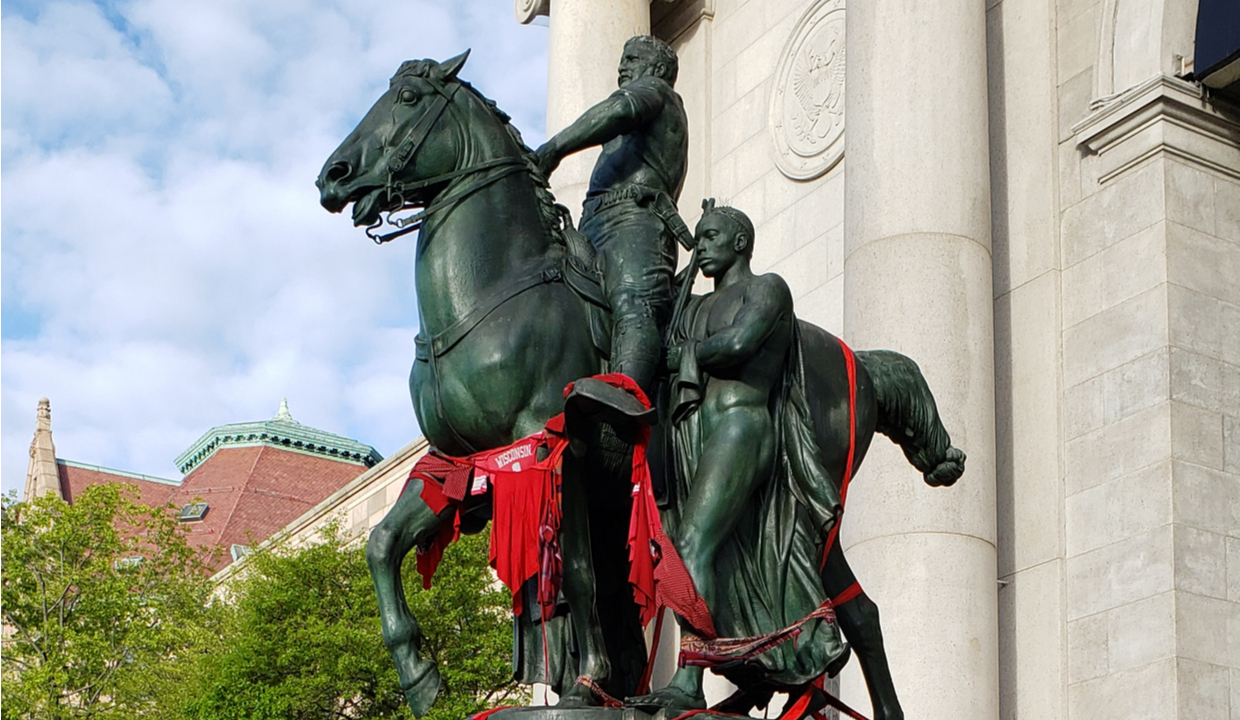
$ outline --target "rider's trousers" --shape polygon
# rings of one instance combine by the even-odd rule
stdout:
[[[611,305],[613,321],[611,357],[611,371],[624,373],[635,380],[647,394],[652,393],[662,351],[663,331],[670,315],[673,295],[672,284],[676,260],[674,240],[660,219],[647,209],[638,205],[633,195],[625,190],[586,198],[580,229],[596,249],[605,292]]]

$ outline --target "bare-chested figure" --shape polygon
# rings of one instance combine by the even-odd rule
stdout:
[[[838,496],[820,484],[809,493],[782,469],[780,416],[795,332],[792,294],[784,280],[776,274],[757,275],[750,269],[755,227],[739,209],[709,205],[696,229],[698,268],[714,282],[714,292],[693,299],[674,333],[685,339],[669,347],[668,367],[673,371],[672,412],[677,477],[673,481],[674,507],[664,514],[664,522],[696,588],[711,612],[714,628],[722,637],[750,637],[776,631],[804,617],[825,599],[813,554],[838,509]],[[797,644],[788,643],[758,658],[749,685],[764,693],[798,684],[823,673],[845,653],[836,627],[817,623],[805,631]],[[668,687],[629,702],[648,708],[663,707],[672,712],[705,707],[701,668],[681,667]]]
[[[732,208],[716,208],[703,217],[697,228],[698,266],[704,276],[714,279],[715,291],[703,297],[689,319],[689,341],[671,349],[669,363],[682,370],[688,352],[690,361],[707,377],[699,410],[702,441],[688,502],[680,511],[676,545],[697,588],[710,608],[717,602],[713,564],[718,546],[730,533],[748,505],[745,501],[770,474],[775,448],[775,431],[770,401],[782,380],[794,322],[792,295],[785,281],[776,274],[755,275],[750,268],[754,229],[747,217]]]

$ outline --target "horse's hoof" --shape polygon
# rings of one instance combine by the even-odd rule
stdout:
[[[750,711],[756,708],[762,710],[767,708],[773,695],[773,691],[767,687],[761,690],[750,691],[739,689],[723,701],[711,707],[711,711],[722,714],[749,715]]]
[[[434,662],[426,659],[421,659],[414,662],[413,675],[414,679],[407,685],[402,686],[406,699],[415,717],[422,717],[426,715],[440,692],[442,681]]]
[[[944,460],[937,465],[934,469],[924,475],[925,480],[928,485],[939,487],[945,487],[953,485],[964,473],[966,457],[964,452],[954,447],[949,447],[946,452]]]

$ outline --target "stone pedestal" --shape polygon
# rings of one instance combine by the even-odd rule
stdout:
[[[985,5],[962,0],[915,7],[893,0],[849,4],[846,20],[848,37],[844,293],[844,336],[854,347],[894,349],[916,359],[925,373],[954,444],[969,454],[966,473],[953,489],[929,488],[890,443],[877,440],[850,491],[840,538],[860,582],[880,608],[892,674],[907,717],[993,720],[998,717],[995,516],[993,324],[990,237]],[[854,668],[844,683],[844,701],[865,708],[869,702]]]
[[[505,709],[494,712],[488,720],[673,720],[661,710],[653,715],[632,707],[602,707],[565,709],[552,706],[532,706]],[[736,716],[714,714],[709,712],[704,712],[693,715],[695,720],[729,720]]]
[[[634,35],[650,34],[649,0],[552,0],[550,18],[549,63],[546,134],[549,138],[574,121],[586,109],[605,98],[617,89],[617,69],[625,42]],[[579,219],[582,203],[599,149],[592,148],[564,159],[552,178],[552,189],[558,201],[570,209],[575,219]]]

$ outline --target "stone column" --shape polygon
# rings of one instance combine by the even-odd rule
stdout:
[[[848,47],[845,216],[844,333],[852,347],[892,349],[913,357],[924,371],[954,443],[968,454],[967,471],[954,488],[929,488],[886,438],[877,438],[851,491],[840,537],[861,585],[879,605],[892,673],[907,718],[995,720],[998,716],[996,538],[993,337],[985,3],[957,0],[921,5],[894,0],[849,3],[846,19]],[[854,670],[843,682],[847,701],[868,708],[868,699]]]
[[[605,98],[617,89],[617,69],[624,43],[632,36],[650,34],[649,0],[552,0],[550,16],[549,60],[546,131],[549,138],[571,123],[586,109]],[[594,148],[566,158],[552,176],[552,188],[558,200],[572,211],[574,218],[578,219],[598,150]]]

